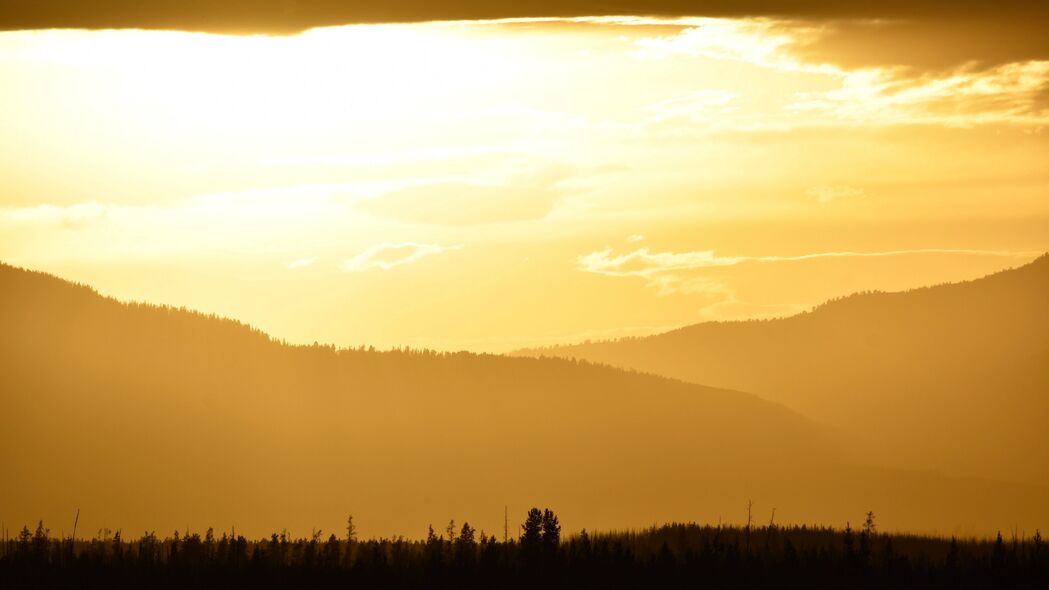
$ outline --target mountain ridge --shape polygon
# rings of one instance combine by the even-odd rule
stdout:
[[[336,531],[350,511],[367,523],[369,534],[420,534],[422,524],[466,517],[477,527],[498,530],[504,506],[552,505],[573,527],[623,527],[683,519],[713,521],[722,515],[741,514],[748,498],[767,508],[775,506],[782,522],[840,523],[877,508],[886,527],[988,534],[1004,523],[1023,522],[1033,528],[1049,522],[1045,488],[865,467],[854,459],[848,439],[785,407],[748,394],[567,360],[398,350],[385,352],[283,344],[242,323],[166,307],[121,302],[47,275],[0,265],[0,417],[1,472],[8,475],[0,496],[6,520],[61,522],[67,512],[83,507],[86,527],[116,526],[145,530],[235,524],[240,531],[262,535],[284,526],[317,526]]]
[[[790,317],[762,321],[702,323],[647,337],[518,351],[520,355],[577,358],[711,385],[745,390],[783,404],[827,424],[856,431],[859,424],[884,424],[890,436],[867,441],[873,444],[893,443],[888,456],[911,451],[922,456],[905,467],[938,469],[953,474],[1046,483],[1049,479],[1049,448],[1040,432],[1049,412],[1049,370],[1044,370],[1049,344],[1049,254],[1028,264],[965,282],[936,285],[903,292],[852,294]],[[968,443],[981,447],[975,456],[957,452]]]

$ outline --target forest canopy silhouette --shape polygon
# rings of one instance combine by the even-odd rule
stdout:
[[[54,537],[41,520],[33,531],[27,525],[13,538],[0,542],[0,580],[16,585],[52,584],[175,587],[186,584],[216,586],[239,582],[261,587],[284,587],[290,584],[349,584],[355,587],[507,587],[514,588],[639,587],[677,587],[698,582],[725,587],[841,586],[886,587],[985,587],[1033,587],[1049,577],[1049,552],[1039,531],[1025,538],[968,539],[924,537],[880,532],[873,512],[868,512],[860,525],[841,528],[766,525],[724,526],[673,524],[639,530],[579,533],[562,536],[558,517],[551,509],[531,508],[516,534],[499,539],[452,520],[443,534],[436,534],[431,524],[425,540],[396,538],[358,539],[350,517],[344,537],[314,529],[310,537],[294,537],[284,531],[253,541],[234,531],[176,532],[165,538],[150,531],[133,540],[118,531],[102,530],[89,541]]]

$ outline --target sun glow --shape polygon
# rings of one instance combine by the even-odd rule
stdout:
[[[14,34],[15,53],[5,52],[5,62],[28,61],[47,66],[37,76],[38,83],[47,83],[51,68],[82,74],[69,84],[77,91],[77,101],[49,104],[48,108],[92,108],[92,125],[112,107],[115,127],[135,137],[134,130],[159,134],[174,141],[194,141],[205,133],[214,142],[242,149],[261,139],[276,145],[309,141],[311,150],[324,151],[328,132],[349,133],[358,141],[371,139],[395,125],[402,135],[418,118],[437,118],[464,97],[476,95],[476,88],[517,74],[512,58],[493,48],[478,53],[466,40],[433,27],[364,26],[318,30],[291,37],[239,37],[169,32],[122,31],[94,33],[58,31]]]
[[[1046,117],[1036,101],[1047,74],[1045,61],[906,76],[898,69],[874,66],[851,69],[797,53],[821,34],[817,29],[768,20],[603,18],[459,22],[331,27],[288,36],[230,36],[173,32],[56,30],[0,33],[0,175],[0,244],[4,260],[90,282],[115,295],[184,305],[242,318],[290,340],[504,349],[595,333],[637,333],[699,319],[760,316],[813,304],[846,288],[827,279],[819,294],[777,284],[772,262],[717,270],[718,277],[664,276],[649,282],[589,274],[576,262],[591,252],[625,252],[627,236],[644,235],[649,253],[716,252],[721,256],[816,266],[835,263],[805,256],[825,252],[1033,252],[1044,248],[1037,222],[1020,232],[988,228],[977,241],[964,225],[1004,210],[1033,219],[1049,214],[1045,193]],[[313,321],[314,303],[286,304],[303,289],[340,294],[320,303],[330,319]],[[446,299],[417,308],[402,298],[420,288],[447,290]],[[864,226],[842,239],[810,229],[821,224]],[[201,288],[201,276],[239,276],[225,287]],[[381,315],[392,297],[406,306],[396,320]],[[967,269],[976,255],[952,254],[958,263],[935,268]],[[903,222],[929,224],[918,239],[894,237],[915,235]],[[898,271],[890,285],[909,287],[906,277],[927,275]],[[159,265],[169,272],[141,274],[136,268]],[[983,256],[987,271],[1002,261]],[[871,267],[890,262],[865,257]]]

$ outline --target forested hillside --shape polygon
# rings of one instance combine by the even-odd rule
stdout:
[[[800,315],[768,321],[705,323],[650,337],[526,351],[521,354],[582,359],[710,385],[744,390],[783,404],[807,416],[862,438],[866,447],[880,463],[900,467],[935,470],[961,476],[988,477],[1049,485],[1049,254],[1028,265],[972,281],[894,293],[862,293],[832,301]]]
[[[235,526],[246,534],[261,535],[285,527],[338,528],[348,512],[368,516],[361,524],[363,534],[421,534],[420,523],[467,519],[490,532],[501,530],[503,510],[543,502],[582,528],[630,526],[673,520],[741,522],[749,499],[760,514],[776,507],[782,521],[840,523],[868,509],[877,509],[889,528],[993,533],[1005,523],[1046,527],[1045,488],[946,478],[926,473],[868,469],[854,462],[851,433],[827,429],[781,406],[750,395],[578,362],[415,351],[337,350],[327,346],[290,347],[236,322],[177,309],[122,303],[50,276],[5,266],[0,269],[1,474],[0,515],[8,524],[43,520],[68,533],[75,508],[82,508],[81,531],[105,527],[132,531]]]

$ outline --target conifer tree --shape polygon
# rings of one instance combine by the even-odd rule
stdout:
[[[544,547],[549,551],[556,550],[560,542],[561,527],[558,518],[553,511],[548,508],[544,510],[542,518],[542,542]]]

